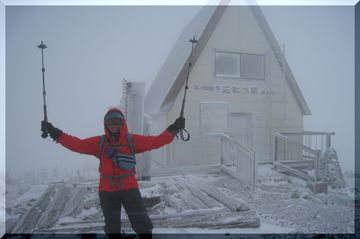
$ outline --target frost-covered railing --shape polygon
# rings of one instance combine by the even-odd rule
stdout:
[[[257,172],[255,158],[255,153],[227,135],[221,133],[217,134],[213,134],[193,135],[188,143],[175,139],[171,144],[156,150],[151,151],[151,176],[168,175],[181,173],[210,172],[221,170],[235,177],[244,183],[253,187],[256,185],[256,174]]]
[[[303,131],[305,132],[291,133],[275,133],[274,164],[278,167],[297,175],[305,180],[316,181],[320,180],[320,165],[325,149],[331,147],[331,136],[335,133],[327,132],[315,132]]]
[[[171,144],[165,146],[151,151],[151,172],[152,176],[161,176],[187,173],[210,172],[220,171],[220,139],[216,137],[209,137],[202,135],[191,135],[190,141],[186,142],[176,138],[174,140]]]
[[[257,177],[257,166],[255,158],[255,152],[249,149],[232,138],[228,135],[223,133],[219,133],[215,134],[207,134],[205,135],[219,137],[220,139],[220,165],[222,170],[233,176],[237,178],[241,181],[253,187],[257,186],[256,185]]]
[[[310,148],[314,150],[320,150],[322,154],[324,153],[326,149],[331,147],[331,136],[335,135],[335,133],[333,132],[325,132],[307,131],[303,131],[301,132],[294,132],[280,133],[285,136],[286,136],[292,140]]]

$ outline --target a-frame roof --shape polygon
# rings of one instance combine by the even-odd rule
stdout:
[[[161,112],[168,112],[171,108],[175,100],[185,83],[187,74],[187,70],[190,59],[191,47],[189,40],[194,36],[199,36],[198,41],[194,48],[193,53],[192,65],[195,65],[198,58],[225,11],[228,5],[219,5],[217,6],[205,6],[186,26],[181,33],[173,48],[169,54],[164,64],[158,73],[153,83],[147,93],[145,99],[145,114],[153,114]],[[295,96],[303,115],[310,115],[311,113],[292,72],[286,60],[275,54],[281,68],[284,70],[286,79]],[[279,45],[266,20],[259,6],[253,5],[248,7],[250,7],[270,46],[274,52],[281,52]]]

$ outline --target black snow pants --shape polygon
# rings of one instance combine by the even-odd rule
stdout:
[[[104,230],[106,234],[117,234],[121,233],[121,210],[122,206],[123,206],[127,214],[132,227],[134,231],[138,234],[151,235],[153,227],[151,220],[148,215],[142,198],[139,189],[131,189],[115,192],[108,192],[100,191],[99,196],[102,209],[105,220],[105,226]]]

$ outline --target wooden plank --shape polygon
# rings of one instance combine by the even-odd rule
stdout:
[[[300,163],[307,164],[314,164],[314,160],[282,160],[281,163],[284,164],[295,164],[297,163],[302,164]]]
[[[225,228],[255,228],[260,226],[260,220],[255,211],[248,211],[246,212],[233,212],[213,213],[205,215],[199,215],[199,214],[191,216],[183,216],[170,218],[166,218],[166,220],[153,220],[155,227],[174,228]]]
[[[177,213],[179,213],[185,209],[185,204],[177,197],[173,194],[165,194],[161,196],[162,201],[163,201],[168,205],[176,210]]]
[[[236,228],[258,228],[260,225],[260,220],[255,211],[237,212],[230,212],[209,210],[208,212],[199,214],[199,211],[195,211],[191,213],[175,214],[168,216],[164,215],[160,217],[150,217],[155,228],[201,228],[205,229]],[[68,232],[75,233],[98,232],[103,230],[104,225],[102,221],[87,221],[89,222],[72,223],[68,223],[62,227],[47,229],[37,230],[36,233],[64,233]],[[126,229],[131,227],[130,226],[129,220],[126,218],[122,220],[122,228]]]
[[[246,203],[239,200],[240,199],[235,199],[228,196],[223,193],[215,187],[202,180],[197,177],[190,175],[189,174],[186,178],[187,181],[201,190],[216,200],[220,202],[230,209],[231,210],[235,212],[250,210],[250,209],[246,204]]]
[[[303,131],[299,132],[283,132],[280,134],[287,135],[335,135],[335,132],[329,132],[307,131]]]
[[[61,217],[70,216],[74,214],[76,214],[76,212],[80,212],[81,209],[79,209],[83,206],[84,202],[84,198],[87,192],[87,187],[86,187],[83,185],[77,185],[76,187],[74,186],[71,192],[71,193],[70,197],[61,214]]]
[[[221,207],[221,204],[217,201],[211,197],[210,197],[194,186],[190,184],[184,184],[185,187],[198,199],[209,208],[217,207]]]
[[[191,193],[184,185],[186,183],[179,181],[177,181],[178,183],[174,185],[178,188],[178,191],[182,200],[186,204],[192,209],[203,209],[208,207],[200,200]]]
[[[285,165],[295,169],[306,168],[314,168],[315,166],[315,161],[313,160],[284,160],[279,162],[283,165]]]
[[[56,191],[56,186],[52,185],[49,185],[47,189],[43,194],[37,201],[35,205],[22,217],[21,218],[14,228],[11,233],[32,233],[32,232],[37,226],[41,218],[43,213],[47,208],[50,203],[51,199],[51,197]]]
[[[306,180],[314,181],[314,177],[311,176],[301,172],[286,165],[282,164],[279,162],[273,162],[274,165],[279,168],[289,172]]]
[[[149,215],[152,221],[153,220],[165,220],[171,218],[180,218],[197,216],[202,215],[216,214],[225,213],[229,213],[230,211],[226,208],[220,208],[216,209],[203,209],[185,212],[181,213],[171,214]],[[59,224],[60,226],[64,228],[69,226],[76,227],[80,227],[81,225],[92,224],[104,224],[103,220],[87,220],[89,221],[68,222],[63,222]],[[125,217],[121,220],[125,222],[129,219]]]
[[[190,174],[191,173],[200,173],[198,172],[206,173],[219,172],[220,170],[220,165],[218,164],[214,164],[216,165],[198,166],[188,166],[172,168],[152,169],[150,173],[151,177],[164,176],[168,176],[181,175],[185,172]]]

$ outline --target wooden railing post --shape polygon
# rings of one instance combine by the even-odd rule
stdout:
[[[254,189],[257,185],[257,165],[256,160],[255,153],[254,151],[252,155],[253,155],[252,161],[253,163],[253,180],[252,185]]]
[[[220,137],[220,165],[223,165],[224,163],[224,141],[222,137]]]
[[[277,156],[278,152],[278,138],[275,133],[274,146],[275,144],[274,153],[274,161],[277,161],[278,160]]]
[[[315,166],[315,180],[316,182],[320,180],[320,172],[321,166],[320,168],[321,154],[321,150],[316,150]]]
[[[332,135],[328,134],[326,136],[326,149],[330,148],[331,146],[331,136]]]

